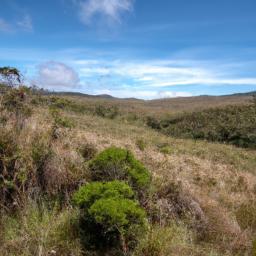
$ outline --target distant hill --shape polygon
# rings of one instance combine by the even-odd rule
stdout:
[[[48,92],[47,90],[46,94],[52,94],[66,96],[77,96],[91,98],[113,99],[124,100],[131,100],[142,101],[155,102],[172,101],[176,102],[177,101],[183,101],[185,98],[185,101],[190,101],[191,99],[200,100],[209,99],[215,101],[222,99],[241,97],[249,97],[255,94],[256,94],[256,91],[254,91],[243,93],[238,93],[227,95],[214,96],[210,95],[203,95],[187,97],[167,98],[162,98],[151,100],[144,100],[136,98],[120,98],[112,96],[108,94],[104,94],[94,95],[77,92]]]
[[[143,117],[150,115],[150,116],[159,117],[174,115],[185,112],[189,112],[200,111],[205,109],[218,107],[222,107],[230,105],[246,105],[250,104],[254,92],[242,93],[229,95],[217,96],[210,96],[206,95],[190,97],[168,98],[164,99],[146,100],[131,98],[122,99],[110,96],[106,94],[100,95],[92,95],[80,93],[70,92],[48,92],[45,94],[50,95],[61,96],[76,102],[78,104],[82,105],[86,108],[93,108],[99,106],[99,105],[110,108],[114,107],[117,108],[120,113],[124,113],[139,117],[139,118]]]

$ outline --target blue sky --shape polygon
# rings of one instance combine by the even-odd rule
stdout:
[[[0,65],[16,66],[24,73],[28,83],[35,84],[43,88],[59,91],[77,91],[93,94],[109,94],[119,97],[134,97],[146,99],[207,94],[216,95],[251,91],[256,90],[256,0],[92,0],[1,0],[0,19]]]

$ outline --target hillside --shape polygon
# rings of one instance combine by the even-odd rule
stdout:
[[[157,115],[163,116],[182,111],[192,106],[196,109],[206,108],[205,103],[212,101],[212,106],[236,104],[248,104],[249,95],[220,97],[210,100],[206,97],[149,101],[88,98],[79,96],[57,96],[32,94],[25,88],[11,90],[1,96],[0,171],[1,216],[0,221],[0,249],[1,255],[115,255],[161,256],[174,255],[251,255],[255,249],[256,221],[256,203],[255,199],[256,187],[256,151],[206,141],[174,138],[147,127],[143,116]],[[137,242],[129,248],[128,241],[133,241],[132,234],[125,234],[127,244],[113,250],[108,247],[98,250],[81,245],[81,234],[78,229],[81,211],[73,203],[73,195],[83,184],[92,184],[94,180],[91,171],[92,161],[105,159],[99,153],[112,146],[129,150],[140,163],[133,166],[134,170],[141,164],[150,172],[152,179],[149,191],[145,193],[146,199],[138,197],[139,203],[146,213],[147,231],[136,238]],[[109,217],[116,212],[110,212],[101,205],[101,211],[107,211]],[[103,180],[104,169],[110,162],[103,169],[97,170],[103,172],[99,179]],[[27,96],[20,98],[24,91]],[[116,246],[119,240],[116,236]],[[115,221],[120,220],[117,215]]]
[[[184,112],[189,112],[198,111],[209,108],[214,107],[221,107],[231,105],[247,105],[251,100],[253,92],[249,93],[239,94],[232,95],[218,96],[208,96],[186,97],[152,100],[124,99],[114,98],[108,95],[102,96],[103,95],[94,96],[83,94],[79,94],[75,95],[72,93],[58,93],[53,95],[58,96],[63,96],[67,99],[73,100],[86,108],[92,109],[93,107],[101,105],[105,107],[114,107],[118,108],[119,112],[123,114],[129,115],[134,118],[138,117],[139,118],[147,117],[148,115],[160,118],[177,114]]]

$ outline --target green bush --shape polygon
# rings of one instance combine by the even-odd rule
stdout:
[[[115,147],[111,147],[99,153],[89,164],[89,169],[91,173],[91,177],[93,181],[102,181],[123,180],[127,181],[137,192],[141,193],[149,187],[151,179],[151,176],[148,170],[144,167],[142,163],[135,158],[131,152],[125,149]]]
[[[142,151],[144,151],[147,145],[145,141],[142,139],[138,139],[136,142],[137,147]]]
[[[240,147],[251,148],[256,148],[256,108],[252,105],[247,105],[241,106],[230,106],[208,109],[192,113],[186,113],[167,119],[162,120],[157,123],[156,119],[149,118],[146,124],[152,128],[160,130],[167,135],[182,138],[201,139],[232,144]]]
[[[107,118],[114,119],[119,115],[119,110],[117,106],[112,106],[108,107],[101,105],[97,105],[99,106],[96,106],[95,110],[95,114],[101,117]]]
[[[92,249],[102,250],[106,251],[115,248],[121,251],[126,252],[133,249],[136,245],[138,238],[144,233],[146,226],[146,216],[144,211],[134,199],[134,193],[130,187],[126,183],[118,181],[106,182],[108,183],[95,182],[81,187],[74,195],[73,200],[76,205],[80,207],[80,229],[81,241],[84,247]]]
[[[50,112],[53,118],[54,124],[57,128],[62,128],[60,127],[66,128],[70,128],[74,127],[74,125],[72,121],[68,118],[61,115],[61,114],[56,108],[52,107],[50,108]]]

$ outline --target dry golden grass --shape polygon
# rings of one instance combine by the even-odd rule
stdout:
[[[239,226],[235,216],[236,208],[249,198],[254,198],[256,194],[256,152],[221,144],[171,138],[150,129],[140,124],[129,124],[119,119],[113,120],[103,118],[89,114],[77,114],[70,112],[63,112],[74,124],[74,128],[60,128],[58,132],[58,139],[52,141],[51,145],[54,155],[46,166],[47,181],[46,185],[48,190],[53,194],[65,188],[68,192],[87,181],[86,165],[82,156],[79,152],[79,148],[86,143],[93,145],[100,151],[112,145],[130,149],[148,168],[152,173],[155,186],[159,190],[169,182],[172,182],[179,185],[186,202],[196,202],[202,211],[205,219],[203,231],[195,228],[191,224],[194,220],[181,219],[172,222],[167,226],[153,226],[151,234],[142,241],[135,254],[149,256],[182,255],[249,255],[252,245],[253,233],[249,230],[244,230]],[[0,249],[4,255],[37,255],[43,243],[44,252],[40,255],[49,255],[51,250],[56,250],[59,255],[82,255],[76,241],[65,235],[63,245],[60,238],[62,235],[59,229],[62,224],[55,220],[60,218],[60,222],[69,215],[69,209],[62,212],[49,213],[45,211],[46,219],[41,226],[37,224],[28,227],[23,225],[29,220],[24,220],[15,228],[1,224],[10,231],[0,235],[4,235]],[[50,136],[52,125],[52,119],[47,108],[35,107],[32,116],[27,120],[24,128],[17,139],[24,153],[30,151],[33,140],[38,137],[46,141]],[[169,101],[154,102],[148,107],[149,102],[137,102],[133,110],[139,114],[148,113],[153,107],[155,112],[167,113],[166,109],[170,108]],[[50,237],[44,237],[40,230],[48,228],[54,233],[52,241]],[[129,112],[131,100],[126,103],[116,101],[125,109],[129,104]],[[144,141],[146,146],[142,151],[138,144],[138,140]],[[195,102],[191,103],[196,108],[206,104],[204,100],[195,106]],[[24,243],[21,232],[25,232],[26,245]],[[35,240],[35,236],[46,240],[40,241]],[[156,253],[152,255],[151,247],[156,249]],[[176,110],[183,111],[181,107],[177,105]],[[238,103],[243,103],[245,99],[239,99]],[[102,104],[107,100],[96,100]],[[28,218],[30,213],[24,213]],[[220,99],[217,104],[222,104]],[[11,128],[11,123],[6,126]],[[87,104],[94,100],[88,100]],[[164,146],[169,150],[163,150]],[[186,103],[190,104],[188,98]],[[36,223],[41,222],[36,219]]]

